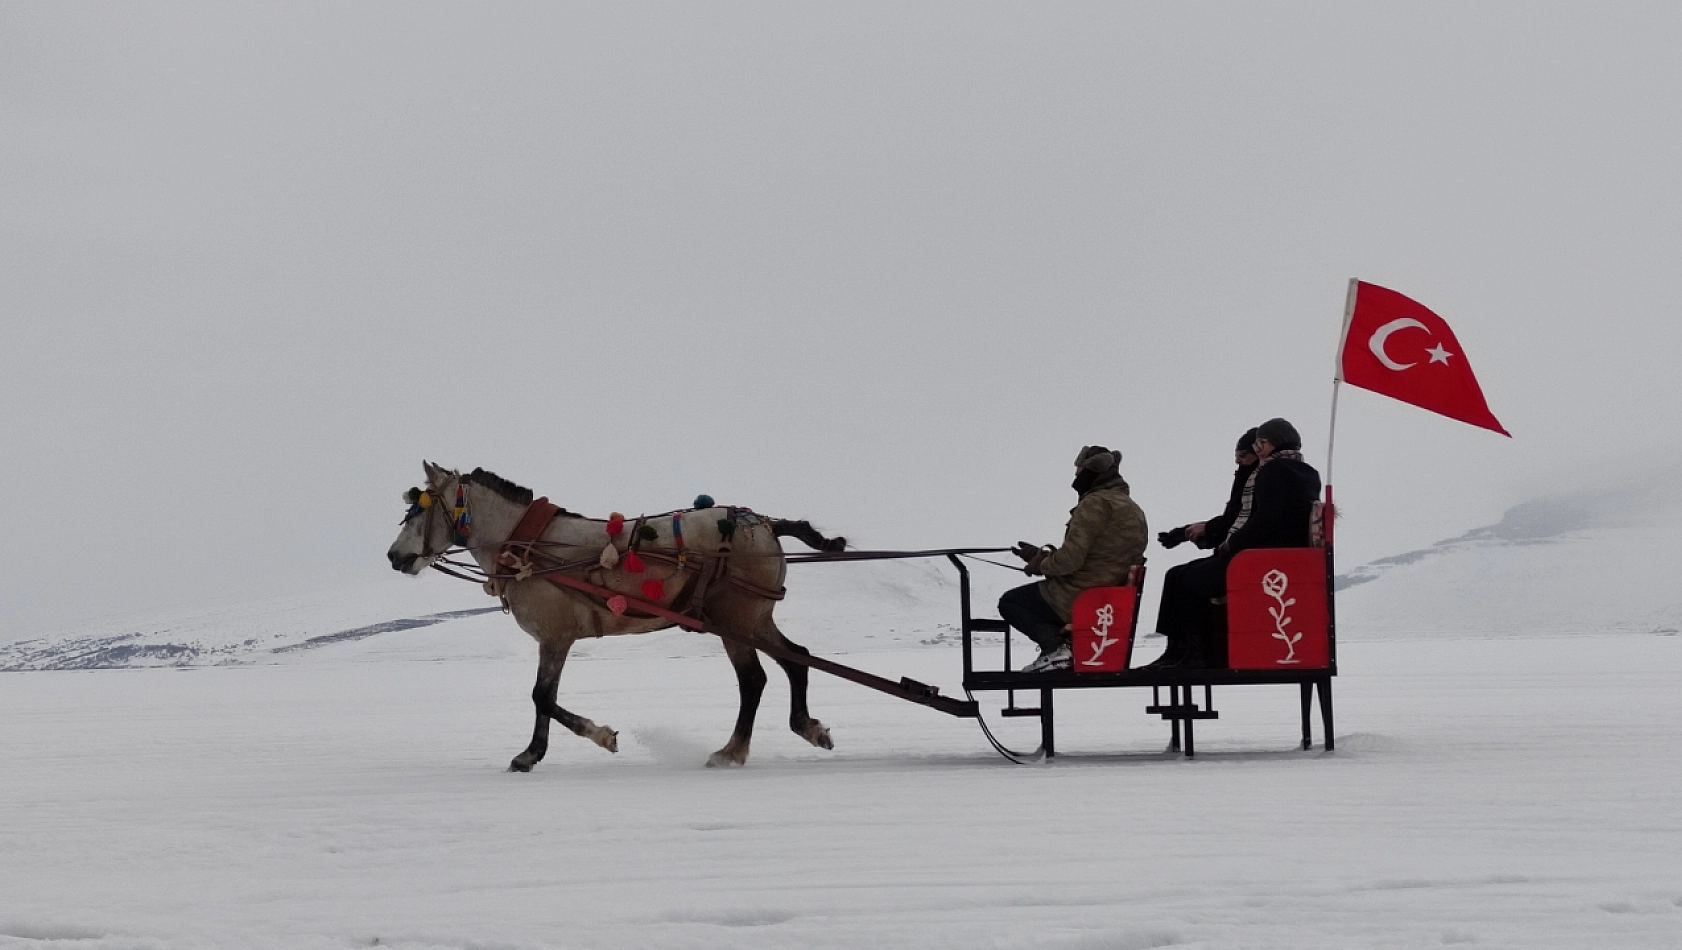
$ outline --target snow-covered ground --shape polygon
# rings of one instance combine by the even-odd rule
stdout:
[[[604,641],[577,650],[562,681],[562,705],[621,731],[617,756],[557,728],[548,759],[529,775],[503,771],[529,735],[533,645],[500,613],[439,616],[488,604],[468,587],[437,576],[298,600],[128,621],[0,646],[0,777],[0,948],[107,948],[950,947],[976,948],[1357,947],[1667,948],[1682,945],[1682,700],[1675,511],[1651,508],[1641,517],[1540,518],[1553,527],[1487,531],[1382,565],[1342,594],[1336,753],[1297,750],[1297,692],[1268,686],[1217,690],[1222,719],[1199,726],[1196,761],[1165,754],[1166,726],[1142,713],[1146,693],[1101,691],[1059,698],[1059,759],[1021,767],[994,756],[973,724],[815,675],[811,705],[836,738],[833,753],[811,748],[785,729],[787,688],[774,667],[749,766],[730,772],[701,767],[735,718],[734,677],[715,640],[681,632]],[[794,567],[782,616],[796,638],[866,669],[959,689],[952,573],[938,564]],[[994,720],[1007,744],[1034,746],[1034,722]],[[984,605],[1010,580],[978,573]]]

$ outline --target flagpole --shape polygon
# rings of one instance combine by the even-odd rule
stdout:
[[[1325,502],[1328,507],[1333,506],[1333,458],[1338,400],[1343,379],[1343,355],[1357,297],[1358,279],[1352,277],[1348,283],[1343,322],[1335,359],[1328,442],[1326,461]],[[1328,515],[1324,528],[1329,541],[1332,517]]]

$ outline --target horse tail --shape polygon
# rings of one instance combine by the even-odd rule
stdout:
[[[847,540],[843,537],[827,538],[815,529],[808,521],[800,520],[773,519],[771,523],[774,537],[794,537],[815,550],[830,552],[837,552],[845,549]]]

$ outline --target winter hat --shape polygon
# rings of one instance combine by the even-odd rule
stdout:
[[[1235,450],[1241,452],[1254,452],[1254,443],[1258,433],[1258,429],[1253,427],[1246,431],[1240,438],[1237,443]]]
[[[1266,439],[1278,450],[1299,450],[1302,445],[1301,438],[1294,426],[1283,418],[1273,418],[1261,424],[1255,431],[1257,439]]]
[[[1101,445],[1085,446],[1076,457],[1075,464],[1077,469],[1101,473],[1105,471],[1116,470],[1122,457],[1120,452],[1112,451]]]

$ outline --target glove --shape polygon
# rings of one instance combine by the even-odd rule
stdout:
[[[1023,569],[1025,573],[1031,576],[1040,576],[1044,573],[1042,568],[1043,562],[1053,554],[1055,549],[1050,547],[1046,547],[1038,550],[1028,562]]]
[[[1039,554],[1041,548],[1026,541],[1020,541],[1013,548],[1011,552],[1024,561],[1030,561]]]
[[[1158,533],[1157,537],[1160,544],[1165,548],[1171,549],[1188,540],[1184,526]]]

